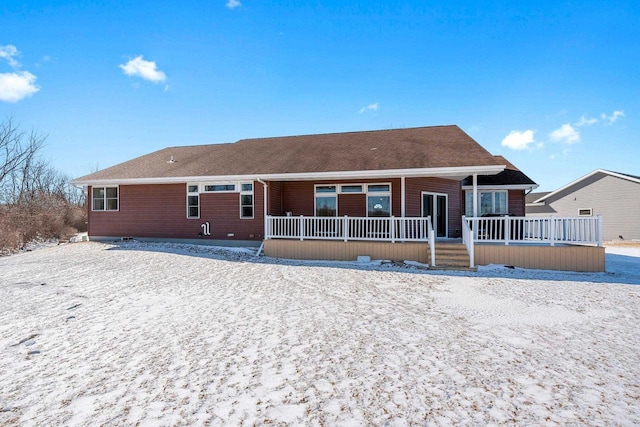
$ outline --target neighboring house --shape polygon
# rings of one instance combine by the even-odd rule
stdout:
[[[536,217],[554,216],[579,217],[602,216],[602,237],[604,241],[621,240],[640,240],[640,176],[626,174],[598,169],[566,185],[555,191],[547,193],[532,193],[527,196],[526,212],[527,216]]]
[[[74,180],[74,184],[87,187],[89,201],[88,233],[91,240],[109,240],[123,238],[169,240],[194,243],[260,246],[268,256],[285,258],[353,260],[362,255],[376,259],[415,260],[433,265],[467,265],[498,263],[535,268],[554,268],[601,272],[604,268],[604,251],[599,248],[574,249],[576,245],[598,244],[599,223],[593,221],[583,224],[564,224],[561,219],[531,222],[525,218],[525,195],[538,186],[503,157],[492,155],[456,125],[427,127],[241,140],[236,143],[166,148]],[[574,247],[571,252],[559,247],[570,242]],[[576,250],[595,255],[576,256]],[[578,226],[580,233],[565,232]],[[464,244],[454,242],[462,236]],[[572,260],[587,260],[578,265]]]

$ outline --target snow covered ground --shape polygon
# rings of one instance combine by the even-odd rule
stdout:
[[[0,259],[0,425],[309,425],[565,425],[640,425],[640,248],[608,248],[607,273],[585,274],[486,267],[475,273],[428,272],[419,268],[390,264],[309,263],[257,258],[247,251],[133,242],[116,245],[81,243],[45,248]]]

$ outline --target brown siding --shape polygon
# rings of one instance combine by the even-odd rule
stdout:
[[[239,193],[200,194],[200,219],[186,219],[186,184],[146,185],[119,186],[119,212],[94,212],[89,210],[89,236],[128,237],[203,239],[229,239],[246,240],[261,239],[263,227],[263,192],[259,183],[254,183],[254,219],[239,219]],[[202,230],[201,225],[206,221],[210,222],[211,236],[198,236]],[[227,236],[231,232],[234,236]]]
[[[283,187],[283,182],[268,182],[268,215],[283,215],[283,203],[282,199]]]
[[[524,190],[508,190],[508,212],[516,216],[525,216],[525,201]]]
[[[356,217],[366,217],[367,213],[367,203],[365,194],[338,194],[338,210],[340,216],[346,215]]]
[[[295,216],[303,215],[308,216],[314,216],[314,182],[306,181],[302,181],[300,182],[284,182],[283,185],[282,204],[283,208],[283,212],[290,212]]]
[[[430,192],[448,194],[448,231],[449,237],[459,237],[461,232],[461,217],[462,213],[461,192],[460,181],[439,178],[408,178],[405,180],[406,198],[406,215],[410,217],[422,216],[422,192]]]

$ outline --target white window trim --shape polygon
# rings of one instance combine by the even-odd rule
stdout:
[[[338,207],[338,198],[339,184],[314,184],[314,207],[313,216],[317,216],[317,197],[334,197],[336,202],[336,213],[335,217],[337,217],[339,212]],[[335,187],[335,191],[331,192],[318,192],[317,189],[319,187],[331,187],[331,186]]]
[[[392,184],[389,182],[377,182],[373,183],[367,183],[365,193],[367,194],[371,193],[376,194],[383,194],[387,193],[390,195],[392,191]],[[369,188],[371,186],[377,186],[379,185],[385,185],[389,187],[389,191],[370,191]]]
[[[369,197],[373,197],[377,196],[382,197],[389,196],[389,213],[390,213],[389,217],[393,217],[393,208],[392,187],[391,183],[387,182],[381,182],[379,183],[367,183],[366,186],[365,197],[366,195],[365,201],[366,217],[369,217],[369,203],[368,201]],[[387,185],[389,189],[388,191],[369,191],[369,186],[375,186],[378,185]]]
[[[92,186],[91,191],[91,210],[94,212],[118,212],[120,207],[120,201],[119,203],[120,196],[119,185],[107,185],[103,186],[101,185],[99,186]],[[105,209],[97,209],[99,210],[94,209],[93,196],[93,191],[97,188],[104,188],[104,196],[103,198]],[[112,209],[107,209],[107,195],[106,188],[117,188],[117,195],[116,199],[118,208],[114,210]]]
[[[238,184],[239,194],[239,217],[244,220],[255,219],[255,202],[254,187],[253,182],[240,182]],[[252,211],[252,216],[242,216],[243,206],[249,206],[242,204],[242,195],[252,195],[252,201],[251,205]],[[251,184],[253,190],[249,191],[242,191],[242,184]]]
[[[187,219],[200,219],[200,192],[189,192],[189,186],[197,186],[199,191],[200,187],[198,184],[192,183],[187,183],[186,190],[187,188],[186,201],[186,215]],[[196,216],[190,216],[189,213],[189,197],[192,196],[197,196],[198,198],[198,206],[197,204],[198,211],[198,215]]]
[[[421,198],[420,202],[421,206],[421,217],[425,217],[424,209],[424,205],[423,201],[424,195],[445,196],[446,205],[445,214],[445,226],[446,224],[445,232],[445,236],[449,236],[449,223],[448,198],[449,194],[445,193],[432,192],[426,191],[421,191]],[[433,220],[435,218],[430,218],[432,219],[432,224],[437,236],[437,224]],[[437,215],[437,208],[435,205],[434,207]]]
[[[201,184],[199,188],[200,188],[200,193],[234,193],[239,192],[239,182],[207,182]],[[221,185],[233,185],[235,189],[231,190],[206,190],[206,186],[218,186]]]
[[[352,184],[340,184],[339,187],[339,193],[342,194],[365,194],[366,192],[366,184],[356,183]],[[343,191],[343,187],[349,187],[351,186],[358,186],[362,189],[358,192],[350,191]]]
[[[581,208],[579,209],[578,210],[578,216],[593,216],[593,208]],[[590,213],[586,214],[582,214],[581,211],[587,211]]]
[[[505,193],[505,203],[506,211],[508,211],[503,214],[505,215],[509,213],[509,191],[505,189],[496,189],[485,188],[481,189],[478,189],[478,212],[480,215],[481,201],[481,194],[484,193]],[[469,206],[466,203],[466,193],[473,195],[473,190],[465,190],[465,214]],[[492,205],[495,210],[495,194],[492,197]]]

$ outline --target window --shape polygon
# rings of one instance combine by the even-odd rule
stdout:
[[[92,187],[92,211],[118,211],[119,207],[118,196],[118,187]]]
[[[579,211],[578,215],[581,216],[591,216],[593,215],[593,211],[592,208],[585,208],[583,209],[579,209]]]
[[[316,185],[315,190],[315,216],[337,216],[337,186],[320,185]]]
[[[390,185],[388,184],[369,184],[367,187],[367,191],[370,192],[390,192]]]
[[[478,205],[479,203],[478,215],[480,216],[488,214],[508,214],[508,208],[507,191],[482,191],[478,190]],[[473,217],[473,190],[467,190],[465,196],[465,216]]]
[[[240,218],[245,219],[253,219],[254,215],[253,196],[253,183],[244,183],[240,185],[241,192],[240,193]]]
[[[316,193],[336,193],[336,186],[318,185],[315,188]]]
[[[204,187],[204,191],[207,192],[234,192],[237,185],[233,184],[205,184]]]
[[[363,191],[363,186],[361,185],[341,185],[341,193],[362,193]]]
[[[198,185],[194,184],[187,184],[187,218],[195,219],[199,218],[199,198]]]
[[[391,188],[389,184],[369,184],[367,187],[367,217],[391,217]]]

